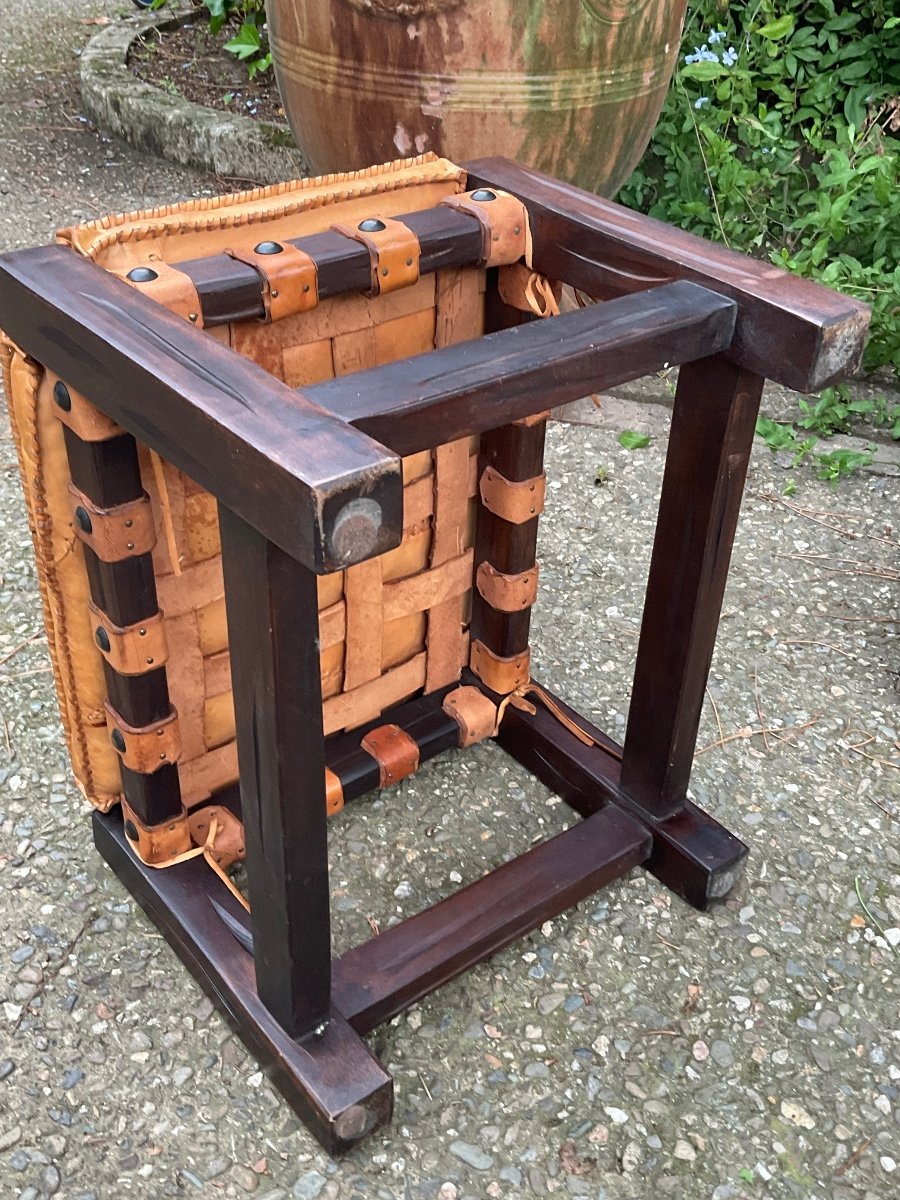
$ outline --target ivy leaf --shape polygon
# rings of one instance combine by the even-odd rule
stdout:
[[[719,78],[727,72],[727,68],[721,63],[709,61],[686,64],[681,70],[681,76],[704,82]]]
[[[253,56],[258,56],[261,49],[261,39],[260,32],[256,25],[250,22],[245,22],[241,27],[237,35],[224,45],[225,50],[236,55],[239,59],[243,60]]]
[[[761,36],[771,41],[779,41],[789,36],[793,32],[795,21],[793,14],[786,14],[781,17],[762,26],[756,32]]]
[[[650,445],[651,439],[649,435],[630,430],[626,430],[620,434],[618,440],[620,445],[629,450],[643,449]]]

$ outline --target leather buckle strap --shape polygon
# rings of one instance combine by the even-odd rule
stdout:
[[[202,305],[196,286],[190,276],[157,258],[152,258],[145,264],[130,268],[127,272],[115,272],[134,288],[166,307],[169,311],[186,319],[199,328],[203,327]]]
[[[478,220],[482,228],[482,249],[481,264],[488,266],[507,265],[518,261],[526,252],[528,229],[527,212],[523,203],[514,196],[494,188],[480,188],[473,191],[443,198],[439,203],[466,213]]]
[[[537,596],[539,568],[537,564],[525,571],[515,574],[506,574],[499,571],[486,561],[482,561],[479,565],[475,577],[475,581],[478,592],[489,606],[498,611],[508,613],[521,611],[533,605]]]
[[[143,621],[124,627],[116,625],[101,609],[91,602],[89,608],[95,622],[94,637],[97,645],[106,660],[117,673],[127,676],[136,676],[155,670],[166,662],[168,653],[163,615],[159,612]]]
[[[376,760],[379,766],[380,787],[387,788],[415,772],[419,764],[419,747],[413,738],[398,726],[394,724],[387,724],[373,729],[361,739],[360,746]]]
[[[259,242],[252,247],[240,247],[224,251],[230,257],[254,268],[262,280],[262,297],[268,323],[313,309],[318,303],[317,266],[312,257],[290,243],[268,240]]]
[[[71,388],[56,376],[48,372],[48,383],[52,389],[54,415],[83,441],[92,443],[110,440],[126,432],[117,423],[103,413],[78,392]]]
[[[481,476],[479,487],[482,504],[494,515],[513,524],[522,524],[537,517],[543,511],[545,498],[546,478],[544,474],[522,481],[510,481],[493,467],[487,466]]]
[[[174,708],[161,720],[145,727],[134,727],[125,722],[107,700],[104,705],[111,743],[126,767],[139,774],[152,774],[164,765],[177,762],[181,752],[181,742],[177,714]]]
[[[371,290],[373,295],[384,294],[416,283],[419,277],[420,248],[417,236],[401,221],[385,217],[374,217],[363,220],[356,225],[335,224],[331,228],[336,232],[360,242],[369,250],[372,283]]]
[[[495,655],[485,644],[475,639],[470,646],[470,668],[479,679],[492,691],[500,695],[504,695],[515,691],[529,682],[530,676],[530,650],[527,649],[518,655],[507,657]]]
[[[73,528],[76,536],[104,562],[113,563],[148,553],[156,543],[156,534],[149,497],[145,494],[135,500],[107,509],[99,508],[71,483],[69,489],[73,515]]]

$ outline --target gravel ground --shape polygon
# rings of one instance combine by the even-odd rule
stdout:
[[[91,848],[85,808],[69,781],[40,623],[36,584],[8,426],[0,429],[0,613],[0,1198],[80,1200],[255,1195],[258,1199],[585,1196],[600,1200],[889,1200],[900,1192],[900,1078],[897,970],[900,939],[897,533],[900,480],[888,461],[832,490],[803,473],[795,497],[784,499],[785,465],[760,446],[752,466],[695,767],[694,797],[752,844],[747,877],[732,900],[706,916],[692,911],[638,871],[379,1030],[372,1041],[398,1082],[394,1125],[335,1163],[308,1136]],[[622,728],[665,440],[666,413],[633,395],[597,416],[582,406],[549,432],[550,498],[542,539],[543,596],[535,615],[535,674],[613,732]],[[492,744],[432,762],[394,793],[356,803],[333,823],[335,940],[339,948],[426,904],[568,822],[567,810]],[[0,248],[46,241],[58,224],[221,187],[223,183],[138,156],[79,120],[73,51],[115,4],[6,0],[0,62]],[[617,445],[617,430],[644,422],[655,436],[648,450],[629,452]]]

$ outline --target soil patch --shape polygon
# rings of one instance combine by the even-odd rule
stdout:
[[[128,57],[129,68],[141,80],[192,102],[236,115],[246,115],[269,123],[281,123],[286,120],[272,70],[249,81],[246,67],[222,47],[237,32],[240,25],[225,26],[216,36],[211,35],[205,16],[199,13],[182,24],[172,29],[153,29],[134,42]]]

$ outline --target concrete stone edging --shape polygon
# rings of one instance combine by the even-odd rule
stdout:
[[[142,13],[100,28],[83,50],[80,62],[81,95],[86,113],[102,127],[142,151],[221,175],[263,183],[277,182],[309,174],[288,126],[263,122],[199,105],[150,85],[132,74],[127,64],[129,48],[136,39],[151,29],[171,29],[198,12],[193,8],[181,6],[174,11]]]

